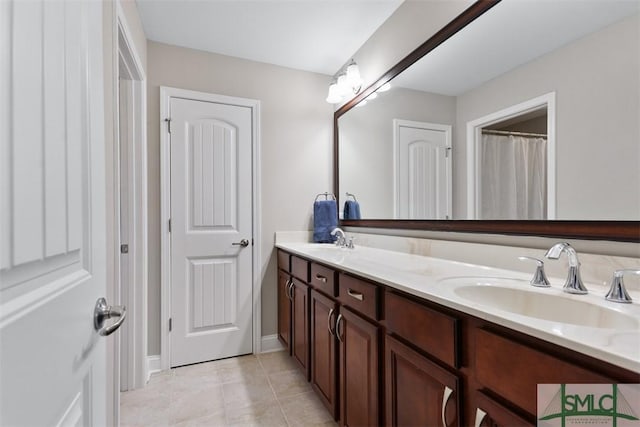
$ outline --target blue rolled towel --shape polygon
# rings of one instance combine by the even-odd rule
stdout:
[[[360,208],[359,203],[356,201],[350,200],[345,201],[343,214],[345,220],[349,219],[353,220],[357,220],[361,219]]]
[[[315,201],[314,206],[314,229],[313,238],[315,243],[332,243],[336,238],[329,233],[338,226],[337,204],[335,200],[322,200],[320,201]]]

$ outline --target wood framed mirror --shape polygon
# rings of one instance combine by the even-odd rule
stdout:
[[[576,140],[575,133],[567,134],[571,123],[562,109],[567,105],[567,92],[561,83],[542,84],[528,95],[520,95],[519,100],[497,102],[487,106],[488,110],[483,114],[478,111],[466,117],[458,111],[453,116],[461,120],[457,123],[445,123],[453,128],[454,141],[453,146],[453,191],[463,190],[453,194],[453,211],[445,217],[454,219],[434,219],[442,217],[424,217],[397,216],[398,208],[386,213],[367,214],[367,209],[373,210],[372,204],[358,197],[362,206],[362,219],[341,219],[340,226],[376,228],[401,229],[536,236],[634,242],[640,242],[640,180],[640,125],[633,115],[640,111],[640,99],[638,69],[640,63],[636,40],[628,41],[623,43],[616,44],[619,55],[626,64],[631,64],[632,68],[612,66],[613,74],[605,77],[615,81],[621,81],[628,78],[633,79],[615,93],[615,83],[608,98],[602,100],[600,107],[611,109],[611,99],[624,108],[619,116],[604,117],[601,125],[607,127],[608,121],[614,121],[625,133],[615,141],[622,140],[625,145],[606,147],[612,158],[602,168],[589,166],[590,159],[584,160],[586,170],[566,179],[566,155],[572,156],[568,141]],[[501,105],[511,106],[553,92],[553,99],[560,111],[549,115],[548,123],[553,125],[553,154],[558,150],[558,165],[553,158],[549,165],[563,185],[558,185],[554,176],[549,187],[552,195],[550,208],[545,205],[542,219],[504,219],[498,218],[474,219],[482,216],[473,216],[475,211],[467,205],[473,198],[468,196],[471,180],[461,165],[469,163],[465,152],[469,135],[462,135],[471,124],[480,122],[479,117],[502,109]],[[352,182],[346,182],[344,171],[350,168],[340,164],[346,162],[345,145],[341,146],[341,128],[346,129],[345,115],[350,112],[353,118],[356,107],[388,83],[405,82],[413,70],[431,58],[451,57],[440,53],[447,47],[465,43],[462,37],[471,30],[482,31],[479,24],[484,23],[493,27],[499,27],[490,19],[498,19],[500,14],[507,15],[513,12],[506,7],[514,8],[513,3],[536,3],[532,2],[515,2],[495,0],[480,0],[475,3],[403,59],[367,88],[334,113],[334,191],[342,205],[346,192],[358,195],[353,189]],[[555,49],[563,49],[589,37],[594,28],[607,30],[610,38],[611,31],[638,31],[638,6],[628,2],[619,2],[618,7],[609,8],[608,16],[588,25],[575,23],[576,33],[572,35],[560,34],[555,42]],[[449,88],[449,93],[433,87],[433,79],[424,87],[430,87],[429,96],[456,96],[459,104],[461,90],[483,93],[476,88],[500,80],[505,72],[482,75],[481,71],[464,78],[465,82],[477,77],[480,85],[464,89]],[[569,57],[566,52],[558,52],[549,47],[531,55],[513,59],[521,62],[504,65],[511,75],[531,63],[539,66],[540,58],[544,59],[553,56]],[[593,183],[589,181],[598,169],[608,169],[617,174]],[[572,10],[560,10],[554,20],[558,28],[566,26],[562,20],[571,15]],[[480,43],[492,44],[491,40],[501,40],[510,38],[497,32],[493,37],[484,38]],[[577,201],[574,206],[567,206],[567,191],[575,193]],[[598,191],[599,183],[605,181],[608,185],[603,185],[602,201],[592,196]],[[421,71],[424,75],[442,75],[443,66],[440,61],[440,73],[433,73],[438,69],[435,64],[431,74]],[[396,205],[398,196],[396,192],[392,201],[382,200],[385,205]],[[576,22],[589,21],[580,14],[576,14]],[[601,162],[604,156],[595,154],[593,161]],[[569,80],[580,81],[583,76],[569,76]],[[635,49],[635,54],[625,54],[625,49]],[[385,93],[380,95],[374,102],[384,100]],[[386,125],[391,136],[392,120]],[[597,88],[592,88],[596,96],[601,96]],[[523,86],[536,87],[528,82],[523,82]],[[619,69],[624,69],[626,74],[618,75]],[[577,186],[576,181],[584,184],[584,189]],[[589,125],[590,119],[582,117],[583,121]],[[577,2],[557,2],[569,5]],[[457,63],[456,69],[466,68]],[[392,116],[396,119],[408,119],[404,117]],[[589,151],[578,148],[578,153]],[[592,11],[591,15],[603,15]],[[378,192],[382,186],[374,186]],[[520,12],[532,14],[531,10]],[[394,124],[403,121],[394,119]],[[488,55],[479,51],[477,55]],[[591,205],[580,205],[580,203],[591,203]],[[614,186],[617,191],[609,191]],[[366,142],[372,141],[369,135]],[[507,24],[505,31],[510,30]],[[619,41],[612,39],[614,44]],[[370,151],[376,150],[369,146]]]

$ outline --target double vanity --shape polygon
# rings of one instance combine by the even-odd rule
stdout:
[[[362,246],[351,249],[324,244],[278,242],[278,336],[335,419],[345,426],[402,425],[440,426],[524,426],[537,424],[537,384],[587,383],[619,384],[640,382],[640,307],[638,303],[622,304],[604,300],[606,289],[599,284],[585,296],[563,292],[556,277],[548,289],[530,286],[532,274]]]

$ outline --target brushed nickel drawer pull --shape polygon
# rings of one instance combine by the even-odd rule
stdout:
[[[289,299],[293,301],[294,296],[293,295],[293,290],[294,284],[292,280],[289,281],[288,290],[288,295]]]
[[[487,414],[486,412],[479,408],[478,409],[477,407],[476,412],[474,427],[481,427],[483,421]]]
[[[453,390],[447,386],[445,386],[444,393],[443,392],[442,406],[441,415],[443,427],[447,427],[445,414],[448,401],[449,401],[450,397],[453,392]]]
[[[315,279],[322,282],[323,283],[327,283],[327,278],[321,275],[317,274],[315,275]]]
[[[335,333],[338,340],[338,341],[343,342],[343,339],[341,338],[340,327],[343,316],[342,314],[338,314],[337,321],[336,319]]]
[[[360,301],[363,301],[364,297],[365,296],[361,293],[353,290],[349,288],[347,291],[347,294],[352,297]]]
[[[330,334],[330,335],[334,336],[335,334],[331,327],[331,323],[333,312],[334,314],[334,310],[332,307],[329,311],[328,316],[328,330]]]

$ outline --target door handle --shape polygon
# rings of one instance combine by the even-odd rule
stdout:
[[[243,247],[247,247],[249,244],[249,243],[248,239],[243,239],[239,242],[235,242],[231,244],[234,245],[235,245]]]
[[[108,336],[117,330],[123,323],[126,317],[126,306],[108,306],[105,298],[98,298],[94,311],[94,329],[102,336]],[[104,327],[104,321],[111,318],[118,318],[118,320],[112,325]]]

